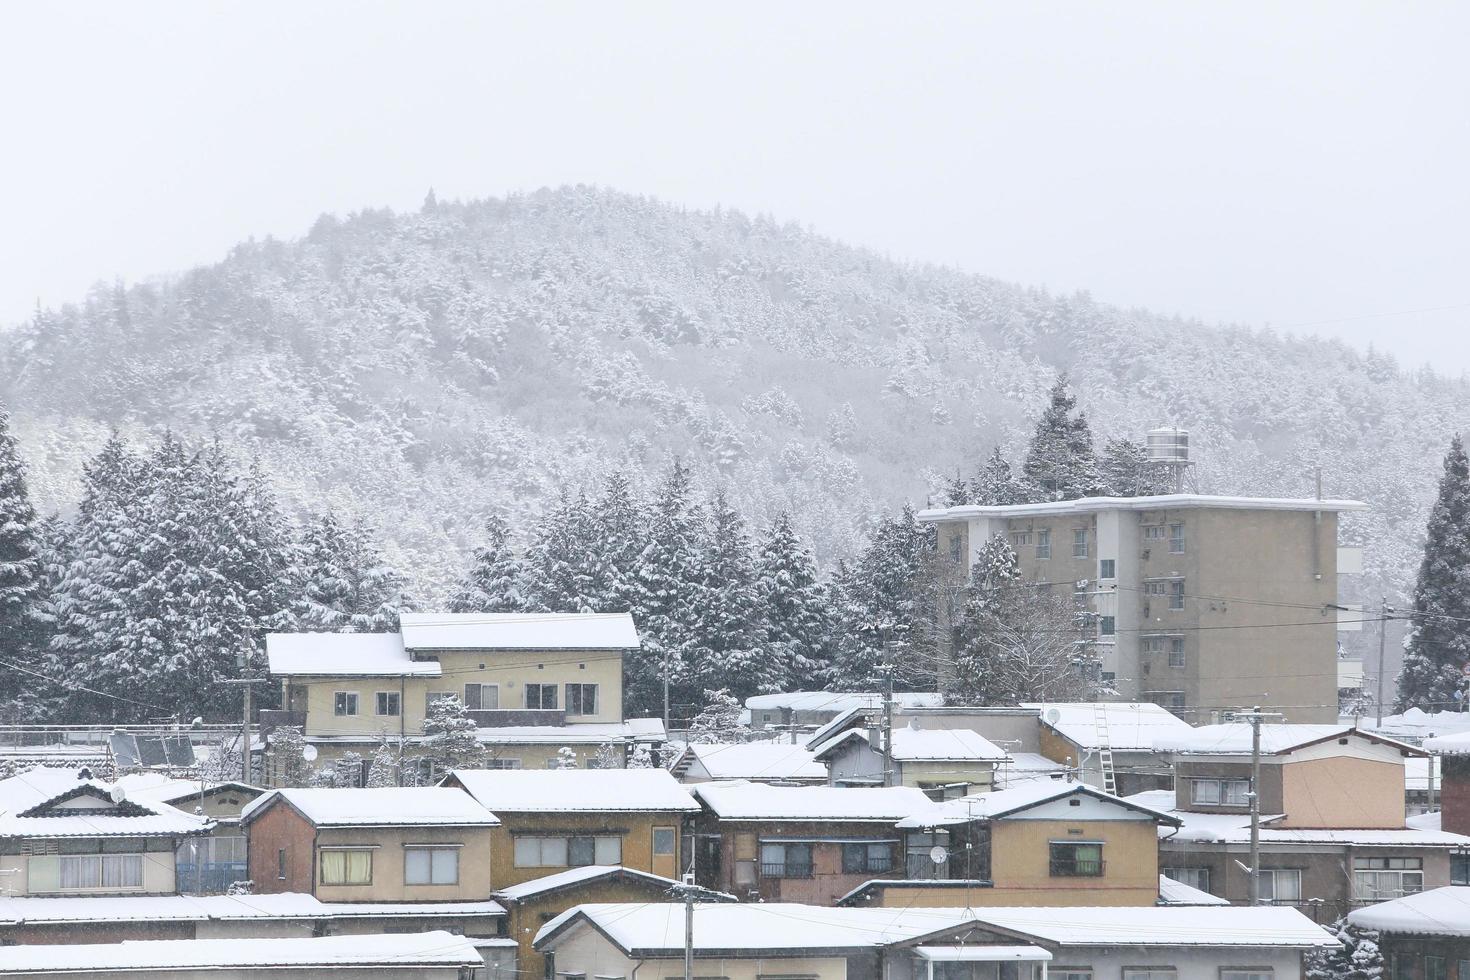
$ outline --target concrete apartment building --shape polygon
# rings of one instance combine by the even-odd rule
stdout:
[[[1195,724],[1221,720],[1224,711],[1255,705],[1281,711],[1293,722],[1332,722],[1337,716],[1338,542],[1338,514],[1366,508],[1351,500],[1255,498],[1172,494],[1126,498],[1100,497],[1011,506],[967,505],[921,511],[918,518],[937,527],[939,553],[951,557],[966,580],[980,548],[996,534],[1005,537],[1017,554],[1025,581],[1051,583],[1052,591],[1073,593],[1096,613],[1095,638],[1105,674],[1124,700],[1158,703]]]

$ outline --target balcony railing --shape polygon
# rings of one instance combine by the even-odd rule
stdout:
[[[1054,877],[1098,877],[1103,875],[1105,871],[1105,862],[1101,860],[1083,860],[1061,861],[1054,860],[1050,862],[1050,875]]]
[[[774,878],[813,878],[813,868],[811,864],[794,864],[789,862],[782,864],[773,864],[761,863],[761,877]]]

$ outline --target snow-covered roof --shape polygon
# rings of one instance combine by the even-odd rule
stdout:
[[[1196,494],[1167,494],[1132,497],[1086,497],[1071,500],[1000,506],[968,505],[920,510],[916,516],[918,520],[926,522],[948,521],[987,517],[1008,518],[1089,513],[1117,510],[1140,511],[1191,509],[1228,509],[1321,512],[1359,511],[1367,509],[1367,505],[1359,501],[1342,499],[1238,497]]]
[[[1159,904],[1174,906],[1221,906],[1230,904],[1228,899],[1222,898],[1167,877],[1160,874],[1160,891]]]
[[[1263,814],[1259,840],[1264,845],[1336,844],[1363,847],[1406,847],[1449,848],[1470,845],[1470,836],[1413,826],[1410,819],[1402,829],[1324,828],[1278,828],[1271,824],[1284,818],[1284,814]],[[1181,821],[1183,825],[1175,832],[1161,830],[1159,835],[1177,843],[1226,844],[1248,844],[1250,836],[1248,814],[1199,813],[1172,809],[1176,795],[1170,790],[1151,790],[1132,795],[1125,799],[1165,812]]]
[[[1006,758],[1006,752],[973,730],[965,729],[920,729],[910,726],[893,729],[891,757],[900,762],[940,761],[961,762],[987,761],[1000,762]],[[815,749],[813,756],[818,759],[828,758],[834,750],[853,741],[867,742],[868,736],[866,730],[850,729]]]
[[[505,908],[495,901],[432,903],[324,903],[309,894],[288,892],[253,895],[184,896],[180,895],[27,897],[0,897],[0,924],[80,923],[109,922],[305,919],[459,916],[504,916]]]
[[[275,676],[373,677],[441,676],[441,667],[437,661],[414,661],[405,649],[400,634],[394,633],[278,633],[265,636],[269,673]]]
[[[1006,789],[972,795],[942,802],[930,802],[926,808],[915,812],[898,822],[900,829],[915,829],[968,823],[974,821],[995,819],[1026,810],[1041,804],[1077,795],[1091,797],[1130,811],[1140,811],[1170,826],[1177,826],[1179,821],[1172,815],[1130,799],[1123,799],[1080,782],[1036,781]]]
[[[1062,777],[1070,769],[1067,765],[1048,758],[1038,753],[1012,752],[1004,762],[996,769],[995,784],[998,789],[1008,788],[1034,782],[1050,782]]]
[[[631,878],[670,888],[680,884],[674,880],[628,867],[605,865],[591,865],[571,869],[496,890],[495,894],[503,900],[513,902],[523,901],[596,880],[618,878]]]
[[[1416,707],[1412,707],[1400,714],[1385,716],[1379,721],[1367,716],[1356,719],[1357,727],[1389,737],[1418,743],[1422,739],[1432,736],[1446,736],[1470,731],[1470,713],[1454,710],[1426,712]],[[1352,723],[1353,719],[1343,718],[1344,724]]]
[[[802,746],[783,743],[747,743],[689,744],[672,771],[682,776],[696,760],[712,780],[743,779],[756,781],[795,780],[825,782],[827,767],[814,759],[812,752]]]
[[[693,946],[700,957],[767,952],[786,956],[821,955],[825,951],[874,949],[947,933],[972,924],[1007,931],[1022,939],[1063,947],[1135,946],[1245,948],[1273,947],[1308,948],[1335,946],[1337,940],[1293,907],[1182,906],[1031,908],[834,908],[776,903],[695,905]],[[580,905],[551,920],[536,934],[537,949],[553,948],[556,935],[577,921],[587,921],[630,957],[673,955],[683,948],[683,906],[677,903]]]
[[[892,823],[932,805],[932,801],[919,789],[910,787],[844,788],[821,786],[785,787],[738,781],[693,784],[688,789],[722,820],[819,820]]]
[[[314,938],[280,938],[126,941],[108,944],[36,945],[7,947],[0,976],[17,974],[142,972],[163,973],[176,971],[229,970],[274,967],[404,968],[418,966],[468,967],[483,966],[482,957],[464,937],[440,931],[411,934],[355,935]]]
[[[201,792],[201,781],[177,778],[162,772],[151,771],[130,773],[113,780],[115,785],[122,786],[130,798],[146,798],[172,804],[178,803],[182,809],[192,805],[190,801],[197,800]],[[203,790],[206,795],[221,791],[235,791],[241,793],[258,795],[266,792],[266,788],[253,786],[234,781],[204,781]]]
[[[335,918],[429,918],[450,916],[459,917],[492,917],[505,915],[505,908],[497,901],[481,900],[460,902],[397,902],[323,903],[322,907],[326,915]]]
[[[632,650],[641,645],[631,614],[623,613],[465,613],[404,613],[399,616],[403,646],[413,650]]]
[[[36,768],[0,781],[0,837],[64,838],[178,836],[205,833],[215,825],[209,819],[189,814],[157,800],[124,798],[114,802],[114,785],[100,780],[81,777],[76,769]]]
[[[882,693],[862,692],[800,691],[757,695],[746,698],[745,705],[746,709],[768,711],[785,709],[799,712],[828,711],[838,714],[854,708],[880,708],[883,700]],[[895,705],[902,707],[937,707],[943,705],[944,699],[941,693],[903,692],[892,695]]]
[[[503,813],[597,812],[651,811],[666,812],[697,812],[700,808],[683,785],[664,769],[523,770],[456,770],[446,777],[444,785],[459,785],[484,808]]]
[[[1355,910],[1348,914],[1348,922],[1360,928],[1394,934],[1470,938],[1470,886],[1445,886],[1387,901]]]
[[[1423,742],[1423,749],[1437,755],[1463,755],[1470,754],[1470,732],[1463,732],[1455,734],[1426,738]]]
[[[1242,722],[1188,728],[1155,736],[1155,751],[1195,755],[1250,755],[1252,751],[1252,726]],[[1314,724],[1261,724],[1261,750],[1263,754],[1281,755],[1306,746],[1340,738],[1355,737],[1393,746],[1411,754],[1417,754],[1421,751],[1412,746],[1349,726]]]
[[[393,787],[389,788],[298,788],[276,789],[254,800],[242,810],[242,821],[247,823],[279,800],[289,804],[318,827],[423,826],[496,826],[500,821],[472,797],[460,790],[440,787]]]
[[[1106,727],[1106,742],[1114,752],[1133,751],[1153,751],[1156,739],[1166,734],[1191,730],[1187,723],[1157,704],[1144,702],[1094,702],[1064,703],[1026,703],[1023,707],[1037,709],[1042,723],[1073,743],[1085,749],[1097,749],[1105,742],[1102,727]],[[1104,724],[1099,726],[1099,714]]]
[[[507,726],[477,729],[477,741],[487,745],[543,744],[567,745],[582,744],[601,744],[608,741],[661,742],[667,737],[661,719],[656,718],[634,718],[618,723],[589,723],[560,726]]]

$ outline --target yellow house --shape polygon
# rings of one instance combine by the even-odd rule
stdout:
[[[456,771],[445,777],[440,786],[460,788],[500,820],[493,832],[492,878],[497,888],[504,888],[567,869],[595,865],[618,865],[673,879],[678,874],[685,819],[699,812],[699,805],[669,773],[661,769],[618,769],[610,770],[490,770]]]
[[[1047,780],[946,802],[898,821],[906,853],[905,880],[877,879],[846,894],[840,902],[853,905],[1010,906],[1150,906],[1159,901],[1158,827],[1179,827],[1179,821],[1169,814],[1111,795],[1081,783]]]

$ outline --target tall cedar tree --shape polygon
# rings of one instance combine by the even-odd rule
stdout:
[[[509,529],[502,516],[491,514],[484,523],[484,544],[474,549],[472,567],[449,601],[449,611],[456,613],[507,613],[524,611],[525,601],[521,593],[524,565],[509,545]]]
[[[405,589],[403,575],[386,563],[362,525],[344,526],[330,512],[308,523],[300,550],[301,596],[297,604],[298,627],[304,631],[337,632],[396,632],[400,612],[412,609],[412,600]]]
[[[1398,686],[1397,711],[1415,706],[1428,711],[1442,710],[1456,703],[1455,696],[1463,681],[1462,671],[1470,662],[1470,468],[1460,435],[1456,433],[1445,458],[1437,498],[1429,518],[1423,556],[1413,597],[1413,617]]]
[[[44,686],[35,675],[45,672],[44,653],[49,631],[37,516],[29,498],[24,465],[11,429],[9,413],[0,407],[0,653],[30,673],[11,667],[0,668],[0,717],[9,722],[37,721],[43,707],[38,697]]]
[[[782,511],[774,520],[762,543],[756,564],[756,586],[767,656],[776,668],[763,692],[804,689],[814,684],[824,671],[824,642],[829,628],[825,601],[814,559],[802,545],[788,513]]]
[[[1085,415],[1079,412],[1074,415],[1077,400],[1069,393],[1067,376],[1061,375],[1051,390],[1048,405],[1039,419],[1028,449],[1023,474],[1043,500],[1073,499],[1095,493],[1098,483],[1092,437]]]
[[[604,598],[602,611],[619,612],[631,610],[638,587],[638,568],[647,533],[642,506],[626,477],[619,471],[615,471],[608,477],[597,507],[601,556],[600,569],[604,578],[600,588]]]
[[[560,613],[588,613],[601,611],[602,598],[599,587],[602,578],[599,557],[600,548],[595,516],[589,500],[581,494],[574,498],[564,492],[555,507],[542,516],[538,522],[524,561],[526,581],[525,592],[527,608],[536,611]]]
[[[974,481],[968,487],[970,503],[990,506],[1020,504],[1031,502],[1027,487],[1014,476],[1012,469],[1000,447],[996,446]]]
[[[694,682],[724,687],[741,699],[753,693],[783,690],[784,665],[762,637],[760,609],[752,547],[743,520],[720,489],[711,500],[701,538],[702,576],[706,599],[696,639],[695,663],[702,667]]]
[[[1107,439],[1098,466],[1100,489],[1103,494],[1122,497],[1140,496],[1171,492],[1163,477],[1163,469],[1149,463],[1145,447],[1129,439]]]

